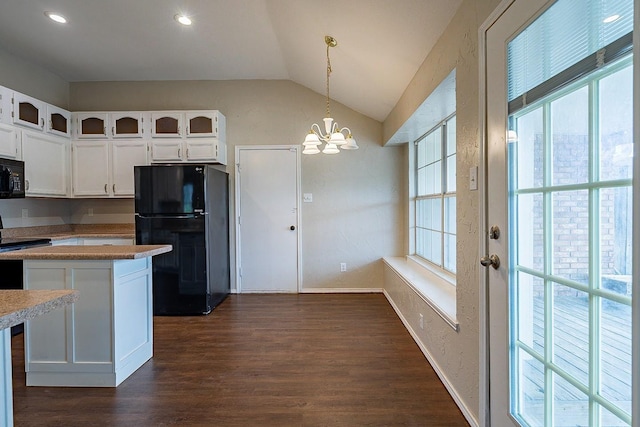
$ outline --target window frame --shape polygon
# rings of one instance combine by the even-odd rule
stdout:
[[[457,233],[455,220],[453,226],[453,232],[447,231],[445,227],[446,219],[445,215],[447,200],[452,198],[456,199],[456,175],[453,176],[453,187],[447,178],[448,174],[447,161],[452,155],[457,160],[457,144],[454,144],[455,151],[451,153],[447,152],[448,134],[447,130],[450,122],[457,119],[457,112],[455,111],[438,122],[422,135],[413,141],[414,147],[414,153],[412,165],[413,179],[412,191],[414,195],[413,212],[414,217],[413,236],[414,245],[412,257],[419,263],[455,285],[456,272],[445,267],[446,251],[445,240],[447,236],[453,236],[457,248]],[[425,194],[421,195],[419,191],[419,170],[435,162],[426,163],[420,166],[419,144],[436,132],[440,132],[440,155],[437,161],[441,163],[440,174],[440,191],[436,193]],[[426,227],[417,225],[422,223],[418,216],[420,208],[419,203],[424,200],[440,200],[440,219],[439,230],[430,230],[439,233],[439,251],[440,263],[426,257],[424,253],[420,253],[420,240],[418,232]],[[458,250],[454,250],[455,255],[453,267],[457,269],[456,259]],[[457,206],[454,202],[454,218],[457,218]],[[456,121],[453,125],[455,130]],[[449,191],[452,186],[453,190]]]

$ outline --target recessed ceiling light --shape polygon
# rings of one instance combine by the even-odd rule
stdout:
[[[58,23],[63,23],[61,24],[67,23],[67,19],[63,16],[57,13],[53,12],[45,12],[45,15],[52,20]]]
[[[620,15],[616,14],[615,14],[608,17],[603,20],[603,23],[611,23],[618,20],[620,17]]]
[[[191,25],[192,23],[191,19],[185,15],[179,14],[178,14],[174,16],[174,19],[181,24],[187,26]]]

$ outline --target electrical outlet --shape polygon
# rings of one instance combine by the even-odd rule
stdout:
[[[29,216],[28,209],[26,208],[22,208],[22,218],[28,218]]]
[[[342,262],[341,264],[340,262],[340,271],[342,272],[346,272],[347,270],[347,268],[346,263]]]
[[[419,323],[420,329],[424,329],[424,319],[423,314],[420,313],[419,316]]]

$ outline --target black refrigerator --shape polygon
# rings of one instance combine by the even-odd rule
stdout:
[[[184,315],[207,314],[225,299],[230,289],[228,182],[228,174],[209,165],[196,164],[166,164],[134,167],[135,183],[135,218],[136,244],[142,245],[155,244],[173,244],[173,251],[153,257],[153,299],[154,315]]]

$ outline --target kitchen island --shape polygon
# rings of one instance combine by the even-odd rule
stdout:
[[[172,250],[171,245],[132,245],[112,246],[98,245],[94,246],[50,246],[0,253],[0,259],[24,259],[24,287],[29,290],[52,289],[71,289],[80,291],[78,300],[65,309],[50,313],[25,324],[25,361],[26,381],[28,386],[59,386],[116,387],[153,356],[152,257]]]
[[[36,291],[14,290],[0,290],[0,426],[13,426],[13,420],[11,340],[10,327],[45,314],[56,309],[72,303],[78,299],[77,292],[70,290],[44,290]]]

